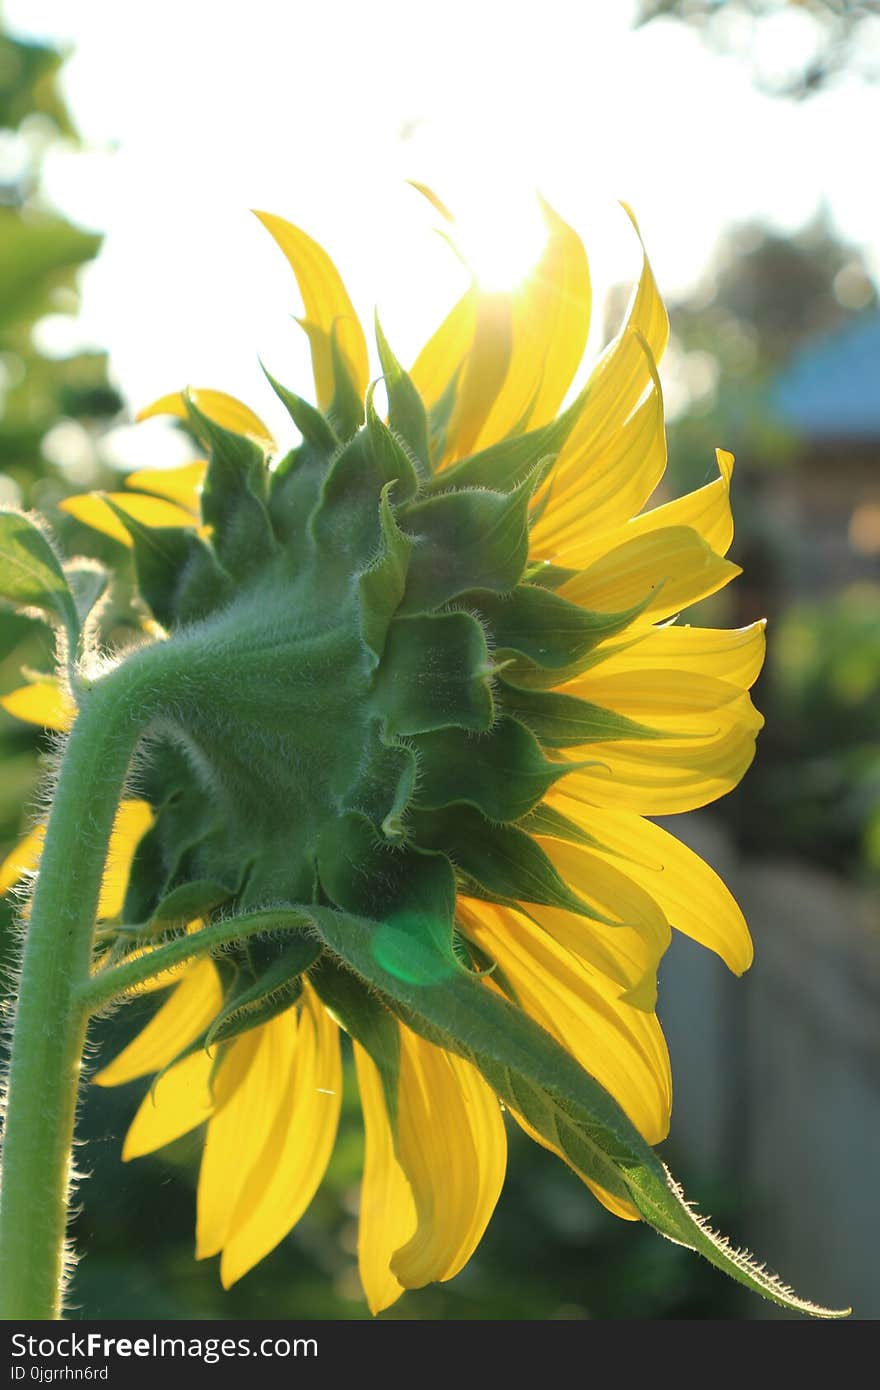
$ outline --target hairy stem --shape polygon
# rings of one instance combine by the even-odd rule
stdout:
[[[161,658],[161,644],[139,653],[82,693],[80,710],[66,747],[47,828],[24,949],[7,1084],[2,1186],[0,1190],[0,1319],[48,1319],[60,1316],[74,1121],[87,1018],[79,991],[89,976],[94,925],[110,833],[135,745],[150,716],[149,688],[155,689],[155,660]]]

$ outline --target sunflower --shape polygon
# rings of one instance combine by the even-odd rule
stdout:
[[[128,889],[105,903],[96,972],[157,949],[186,928],[194,942],[221,922],[250,924],[221,951],[173,966],[145,988],[171,990],[140,1034],[94,1078],[103,1087],[153,1077],[125,1139],[130,1160],[205,1125],[197,1203],[197,1257],[220,1255],[220,1279],[230,1286],[283,1240],[313,1199],[334,1146],[342,1086],[340,1030],[351,1038],[366,1135],[359,1223],[359,1271],[371,1311],[387,1308],[407,1289],[455,1276],[478,1245],[503,1187],[507,1149],[502,1111],[570,1165],[603,1204],[623,1219],[645,1218],[767,1296],[790,1302],[787,1291],[701,1225],[649,1148],[667,1135],[672,1100],[668,1053],[655,1011],[657,969],[674,927],[717,953],[737,975],[751,964],[751,939],[739,908],[712,869],[651,819],[708,804],[735,786],[751,762],[762,721],[747,694],[764,660],[763,622],[735,631],[690,627],[678,615],[732,580],[731,455],[717,452],[718,477],[693,494],[643,511],[665,472],[666,446],[658,363],[668,339],[668,319],[646,256],[622,326],[568,405],[590,326],[590,275],[581,239],[545,204],[546,242],[539,262],[513,292],[488,294],[474,281],[405,372],[376,324],[388,419],[376,411],[365,336],[336,268],[317,242],[279,217],[258,214],[292,267],[304,302],[317,406],[269,378],[302,438],[286,455],[250,408],[219,391],[183,390],[143,412],[175,414],[202,440],[208,461],[130,477],[127,491],[71,498],[64,508],[129,548],[154,642],[123,660],[176,653],[178,677],[153,714],[136,800],[121,804],[114,862]],[[6,698],[11,712],[61,728],[71,719],[70,696],[44,678]],[[40,832],[3,867],[4,887],[35,864]]]

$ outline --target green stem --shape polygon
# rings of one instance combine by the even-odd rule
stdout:
[[[89,977],[95,917],[110,834],[134,748],[150,716],[150,690],[156,690],[156,667],[163,665],[161,643],[136,655],[80,694],[81,707],[67,745],[49,819],[26,937],[8,1075],[2,1187],[0,1191],[0,1319],[56,1319],[60,1311],[74,1120],[88,1013],[77,993]]]
[[[148,981],[163,971],[210,951],[241,942],[251,936],[281,930],[289,930],[309,925],[310,920],[305,913],[281,909],[266,909],[215,922],[193,934],[183,935],[150,949],[149,953],[102,970],[80,985],[76,992],[77,1003],[90,1015],[106,1004]]]

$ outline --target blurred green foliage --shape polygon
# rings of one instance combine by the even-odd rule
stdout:
[[[777,622],[770,649],[767,691],[772,711],[772,738],[749,779],[749,841],[760,841],[764,851],[793,852],[880,885],[880,586],[861,583],[823,600],[793,605]]]
[[[93,467],[95,481],[109,473],[101,466],[98,432],[121,408],[121,400],[108,379],[106,352],[81,350],[62,355],[50,354],[40,346],[39,323],[50,315],[75,315],[79,302],[77,283],[80,270],[98,255],[102,237],[76,226],[44,205],[41,190],[41,172],[47,150],[57,141],[75,141],[75,132],[57,83],[63,55],[50,46],[0,31],[0,291],[0,503],[44,508],[81,486],[82,480],[67,476],[48,461],[44,446],[48,434],[60,424],[75,430]],[[16,839],[36,783],[38,749],[46,742],[38,731],[0,713],[0,850]],[[52,639],[42,625],[0,610],[0,694],[22,683],[21,668],[51,669]],[[9,904],[0,904],[0,924],[9,919]]]
[[[843,75],[857,75],[870,82],[880,77],[880,46],[877,41],[878,9],[876,0],[639,0],[635,21],[637,27],[662,19],[676,20],[694,28],[718,52],[735,55],[750,66],[756,85],[771,95],[801,100],[823,91]],[[775,45],[762,46],[762,40],[771,23],[783,19],[793,26],[782,36],[777,28]]]
[[[716,809],[736,831],[743,848],[756,855],[795,855],[871,884],[880,884],[880,585],[868,581],[839,588],[839,576],[824,568],[813,547],[815,536],[792,524],[804,491],[807,465],[830,479],[844,510],[860,497],[862,470],[847,476],[846,442],[800,440],[780,419],[771,403],[773,382],[800,349],[878,307],[878,292],[860,252],[840,239],[826,212],[821,212],[799,232],[788,237],[756,224],[733,226],[721,238],[714,259],[689,297],[670,306],[673,335],[669,357],[679,388],[678,411],[669,426],[669,491],[679,493],[710,481],[715,446],[729,448],[738,456],[733,488],[736,535],[731,556],[745,571],[734,586],[694,610],[690,621],[744,624],[768,616],[768,660],[754,696],[767,721],[750,774]],[[846,553],[846,536],[830,536],[841,517],[812,517]],[[880,442],[857,444],[859,466],[873,449],[880,467]],[[808,581],[813,595],[806,601],[801,590]]]

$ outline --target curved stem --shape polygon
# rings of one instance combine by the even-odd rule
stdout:
[[[144,650],[86,690],[63,759],[46,833],[25,943],[8,1078],[0,1215],[0,1318],[45,1319],[60,1316],[74,1119],[87,1016],[77,990],[89,976],[93,931],[110,834],[133,751],[150,714],[147,692],[155,683],[155,664]]]
[[[251,936],[279,930],[290,930],[311,924],[308,914],[288,909],[264,909],[215,922],[190,935],[182,935],[96,973],[78,987],[75,993],[78,1004],[88,1014],[93,1014],[106,1004],[145,983],[162,972],[210,951],[241,942]]]

